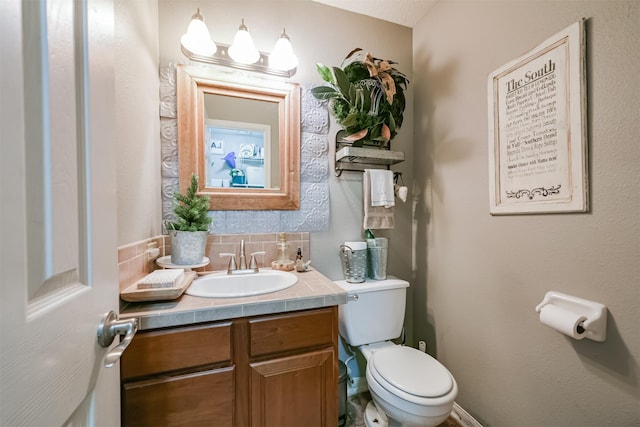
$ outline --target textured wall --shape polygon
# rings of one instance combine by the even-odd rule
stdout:
[[[459,403],[485,425],[530,427],[555,426],[640,426],[640,334],[638,326],[640,307],[640,148],[639,143],[640,2],[632,1],[448,1],[438,2],[414,29],[415,183],[419,197],[416,210],[417,266],[413,276],[415,339],[427,339],[430,351],[450,369],[460,385]],[[585,214],[528,215],[493,217],[488,214],[487,81],[488,74],[581,18],[586,17],[591,211]],[[574,341],[541,324],[533,309],[550,289],[605,303],[609,308],[607,342]]]

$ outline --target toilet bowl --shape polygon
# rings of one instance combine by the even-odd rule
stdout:
[[[365,411],[365,422],[368,427],[402,426],[409,427],[434,427],[446,420],[451,412],[458,389],[456,381],[450,372],[433,357],[414,348],[394,344],[391,340],[397,338],[401,332],[405,306],[406,288],[410,285],[405,281],[391,277],[389,279],[358,284],[352,284],[342,281],[335,282],[348,293],[348,303],[340,306],[339,323],[340,334],[348,344],[357,348],[362,354],[367,362],[366,373],[367,384],[372,398]]]
[[[457,383],[447,369],[432,357],[413,348],[386,343],[372,352],[368,348],[362,353],[371,352],[367,360],[366,377],[369,390],[375,406],[365,411],[367,425],[379,427],[390,425],[430,427],[438,425],[448,417],[452,409],[454,400],[457,394]]]

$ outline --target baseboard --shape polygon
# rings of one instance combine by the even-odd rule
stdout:
[[[454,406],[451,415],[460,425],[462,427],[484,427],[467,412],[456,402],[454,402]]]
[[[352,379],[352,381],[347,380],[347,396],[352,396],[364,392],[368,390],[368,386],[367,384],[366,377],[357,377]]]

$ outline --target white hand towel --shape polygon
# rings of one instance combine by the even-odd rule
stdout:
[[[364,172],[368,172],[370,177],[371,197],[371,206],[384,206],[386,209],[395,205],[394,194],[393,172],[389,170],[375,169],[368,169]]]
[[[363,229],[394,229],[394,207],[385,208],[384,206],[371,206],[371,193],[370,170],[365,170],[363,173],[363,210],[364,214]]]

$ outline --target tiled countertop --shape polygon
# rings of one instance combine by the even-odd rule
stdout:
[[[235,298],[210,298],[196,297],[184,294],[179,299],[168,301],[130,303],[121,310],[120,319],[138,317],[140,330],[160,328],[258,315],[286,312],[338,305],[346,303],[346,295],[345,291],[319,272],[312,270],[304,273],[295,273],[298,277],[298,282],[292,287],[276,292],[249,297]]]

